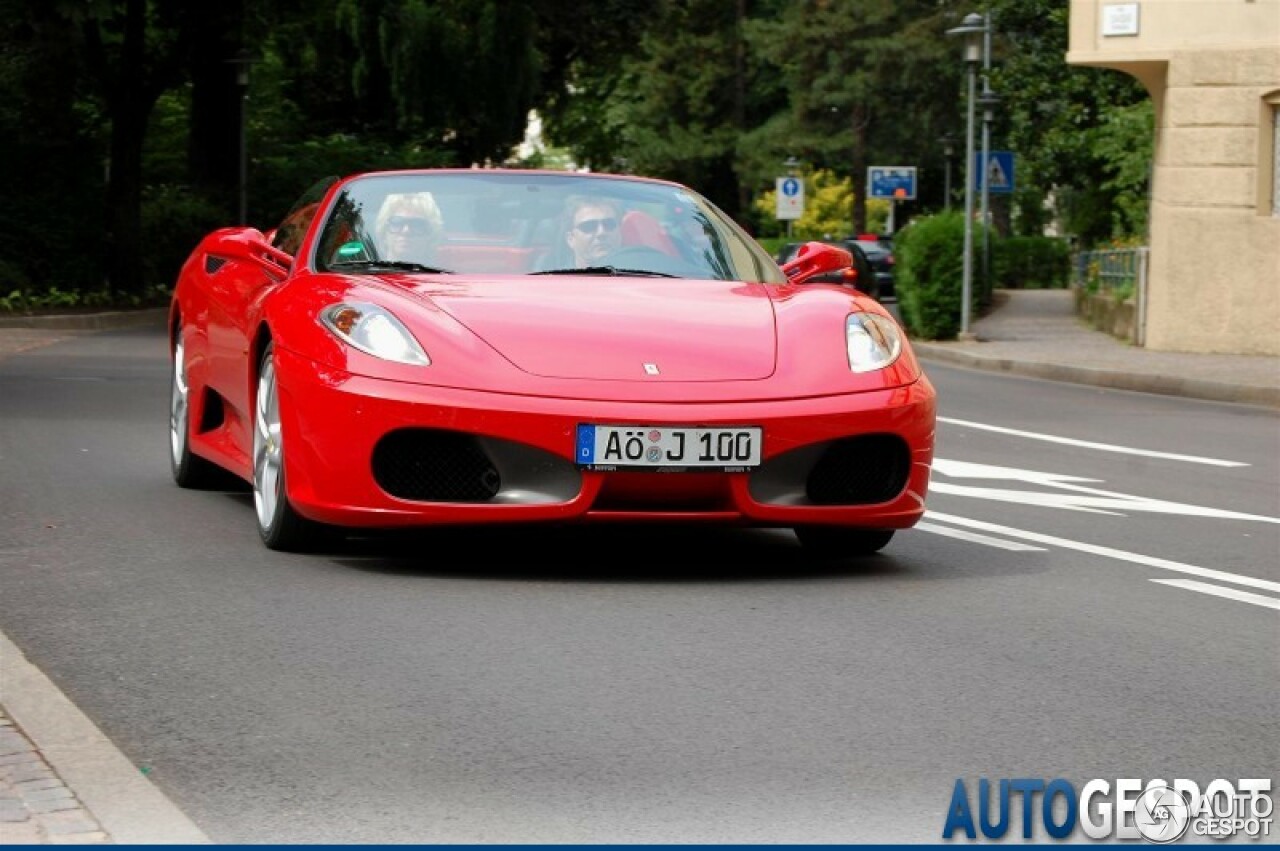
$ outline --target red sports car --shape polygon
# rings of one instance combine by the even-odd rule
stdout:
[[[804,281],[849,264],[848,253],[814,242],[783,268],[716,206],[683,185],[638,177],[506,170],[418,170],[370,173],[323,181],[307,192],[273,231],[229,227],[207,235],[181,269],[168,320],[172,355],[171,453],[174,478],[183,487],[207,486],[225,469],[252,484],[260,537],[272,549],[307,549],[344,528],[571,521],[700,522],[793,528],[805,547],[825,556],[874,552],[922,516],[934,446],[935,394],[898,325],[878,303],[848,288]]]

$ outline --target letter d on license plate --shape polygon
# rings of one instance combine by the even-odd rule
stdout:
[[[674,470],[744,472],[761,464],[762,428],[754,426],[710,427],[689,427],[581,424],[577,427],[576,462],[579,467],[591,470]]]

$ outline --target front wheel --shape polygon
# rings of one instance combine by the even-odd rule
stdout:
[[[335,536],[332,528],[304,518],[293,509],[287,497],[279,395],[273,356],[273,344],[268,344],[261,360],[254,407],[253,464],[253,491],[256,517],[261,538],[269,549],[284,551],[306,551],[331,542]]]
[[[171,384],[170,430],[171,469],[174,480],[180,487],[197,489],[214,487],[226,478],[219,467],[191,451],[190,392],[188,381],[188,361],[183,331],[177,333],[174,345]]]
[[[873,530],[833,526],[800,526],[794,530],[806,552],[818,558],[834,558],[871,555],[880,550],[888,544],[894,535],[894,530]]]

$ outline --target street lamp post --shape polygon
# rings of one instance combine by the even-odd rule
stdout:
[[[944,209],[949,211],[951,207],[951,159],[954,153],[954,144],[955,140],[949,133],[939,138],[939,143],[943,145],[944,159]]]
[[[967,68],[966,169],[964,238],[962,268],[962,292],[960,340],[973,340],[970,327],[973,269],[973,212],[975,143],[974,136],[975,126],[976,70],[982,56],[982,35],[986,29],[984,16],[971,12],[963,20],[960,26],[947,30],[947,35],[959,35],[964,37],[964,61]]]
[[[998,96],[990,89],[989,83],[984,76],[983,93],[978,99],[978,105],[983,109],[981,161],[983,170],[982,179],[980,220],[983,225],[983,255],[982,268],[983,282],[982,299],[984,303],[990,299],[992,290],[991,283],[990,234],[992,227],[989,210],[990,182],[990,128],[993,121],[993,110],[999,102]]]
[[[248,49],[241,49],[234,58],[227,61],[235,67],[237,88],[239,95],[239,123],[238,222],[242,225],[248,225],[247,206],[247,111],[250,71],[251,65],[258,61]]]
[[[994,109],[999,100],[990,87],[991,53],[991,42],[993,31],[991,14],[988,9],[984,13],[983,50],[983,90],[978,102],[983,111],[982,148],[982,162],[984,171],[982,182],[981,211],[981,220],[983,224],[983,279],[982,302],[988,304],[992,295],[990,245],[992,224],[989,213],[990,133]]]

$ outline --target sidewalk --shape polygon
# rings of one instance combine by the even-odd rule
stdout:
[[[0,844],[47,844],[133,843],[201,844],[209,840],[140,773],[0,632]],[[1076,317],[1069,290],[999,290],[994,310],[972,323],[979,342],[917,342],[913,346],[922,360],[1033,377],[1135,391],[1280,408],[1280,357],[1156,352],[1134,347],[1089,327]],[[0,359],[94,330],[152,324],[163,326],[164,310],[66,317],[0,318]]]
[[[1199,399],[1280,408],[1280,357],[1268,356],[1160,352],[1132,346],[1105,333],[1096,331],[1075,315],[1071,290],[997,290],[992,311],[971,323],[978,342],[917,342],[912,345],[922,360],[1052,380]]]
[[[23,653],[0,631],[0,845],[117,844],[209,844],[209,838],[157,788]]]
[[[207,844],[210,840],[134,765],[113,744],[0,630],[0,845],[177,844]],[[113,313],[39,317],[0,317],[0,362],[13,355],[97,330],[152,325],[163,329],[165,309]]]

